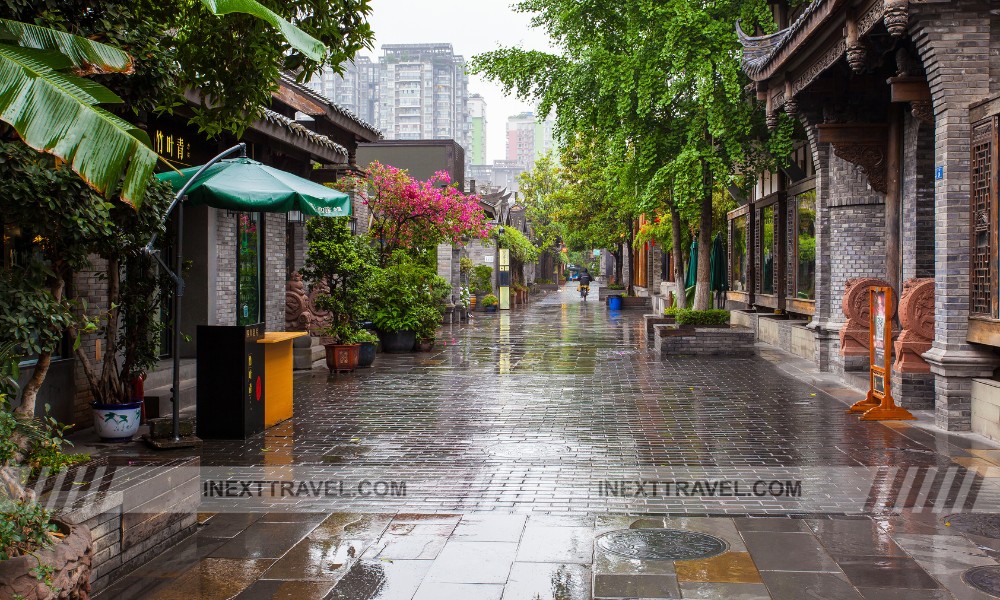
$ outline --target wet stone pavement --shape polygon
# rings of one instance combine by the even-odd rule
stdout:
[[[639,311],[610,312],[593,297],[584,305],[568,289],[501,316],[477,314],[475,323],[444,327],[438,347],[430,353],[379,356],[373,369],[333,378],[320,371],[296,376],[295,418],[245,442],[207,441],[201,451],[204,479],[297,481],[304,493],[260,494],[237,498],[205,494],[197,533],[97,597],[118,599],[517,600],[582,600],[592,598],[854,600],[988,599],[1000,596],[1000,516],[1000,448],[984,439],[934,430],[928,413],[917,423],[861,423],[843,409],[859,395],[787,355],[762,347],[754,358],[661,358],[648,347]]]

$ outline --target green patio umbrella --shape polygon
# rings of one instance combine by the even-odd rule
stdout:
[[[350,195],[250,159],[240,158],[221,160],[210,166],[187,188],[185,205],[207,205],[215,208],[248,212],[270,212],[283,213],[298,211],[311,216],[349,216],[351,212]],[[179,171],[156,175],[159,180],[169,182],[176,192],[181,190],[203,167],[192,167]]]
[[[692,241],[690,256],[685,284],[685,288],[690,288],[695,286],[697,281],[698,247],[697,239],[696,239]]]
[[[728,291],[728,281],[726,263],[726,254],[721,233],[717,233],[713,241],[710,259],[710,290],[717,292],[724,292]]]

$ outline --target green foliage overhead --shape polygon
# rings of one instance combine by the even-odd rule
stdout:
[[[525,235],[518,230],[512,227],[505,227],[503,233],[499,235],[498,243],[501,248],[508,248],[512,257],[516,260],[522,263],[530,263],[538,260],[539,255],[539,251],[528,239]]]
[[[486,265],[478,265],[472,268],[472,275],[470,278],[470,285],[475,293],[480,294],[488,293],[492,291],[492,278],[493,268]]]

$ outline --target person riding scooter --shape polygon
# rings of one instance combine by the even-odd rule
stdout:
[[[592,279],[588,271],[585,269],[579,274],[579,289],[581,297],[586,301],[587,294],[589,293],[589,287]]]

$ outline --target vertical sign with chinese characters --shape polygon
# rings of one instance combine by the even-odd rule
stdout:
[[[871,375],[872,389],[880,399],[886,392],[886,377],[888,372],[887,345],[886,339],[892,334],[887,333],[891,325],[887,321],[887,301],[891,300],[891,288],[885,288],[880,287],[870,289],[871,299],[871,315],[872,321],[870,330],[871,340]]]
[[[153,148],[155,152],[169,161],[177,163],[184,166],[190,166],[193,149],[190,140],[185,138],[183,134],[176,133],[157,128],[153,131],[152,138]]]

